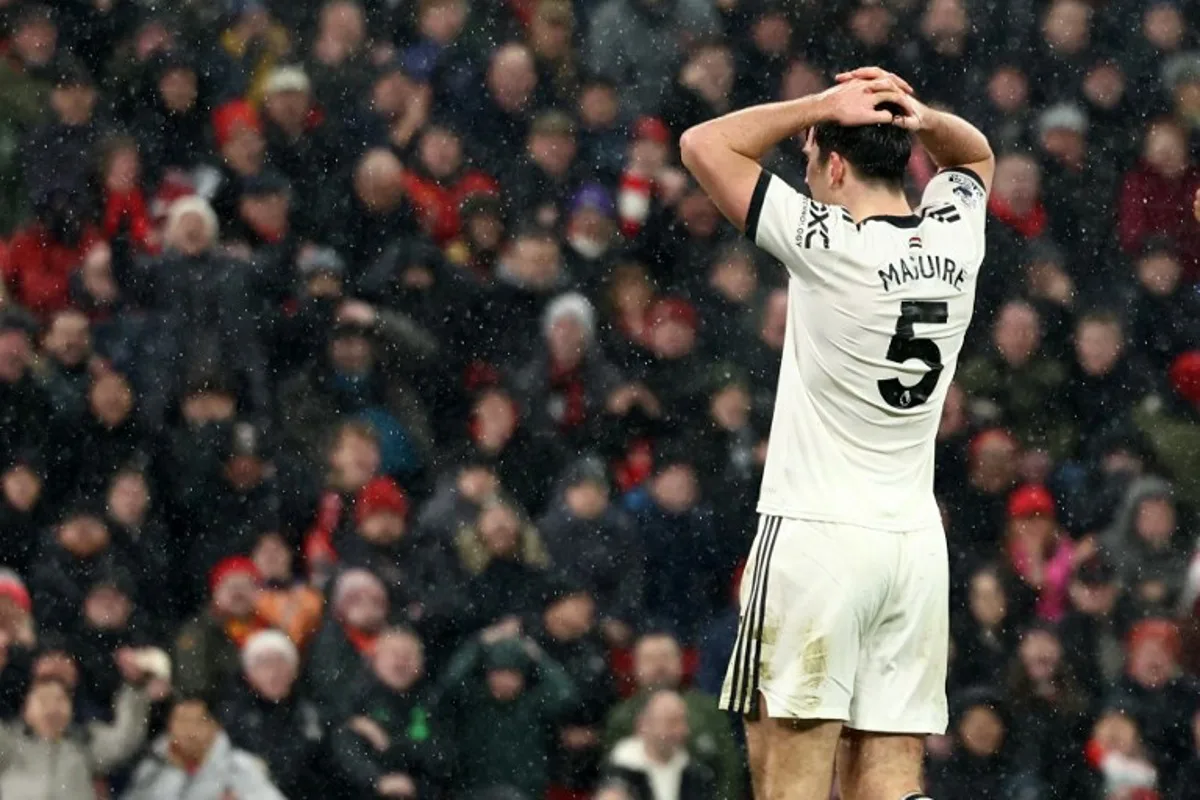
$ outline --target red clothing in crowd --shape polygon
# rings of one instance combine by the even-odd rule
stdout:
[[[1182,264],[1189,279],[1194,281],[1200,278],[1200,224],[1194,218],[1192,212],[1193,197],[1200,188],[1200,168],[1193,167],[1177,179],[1168,179],[1143,164],[1126,174],[1119,197],[1118,232],[1121,247],[1128,255],[1135,256],[1148,239],[1156,235],[1170,236],[1179,247]]]
[[[463,201],[473,194],[497,194],[500,186],[494,179],[480,171],[466,171],[450,184],[439,182],[429,176],[409,170],[405,172],[403,183],[405,192],[416,211],[424,229],[440,247],[458,236],[461,231],[461,220],[459,210]]]
[[[0,262],[0,271],[13,299],[37,316],[44,318],[69,306],[69,279],[79,267],[90,248],[101,240],[100,233],[93,227],[86,228],[77,245],[73,247],[53,241],[43,225],[36,222],[12,236],[7,261]]]
[[[132,191],[121,193],[110,192],[106,195],[103,222],[104,235],[110,240],[118,234],[124,225],[134,247],[141,252],[157,252],[152,237],[153,227],[142,191],[135,187]]]
[[[1048,220],[1047,213],[1040,199],[1032,209],[1024,213],[1017,212],[1004,200],[994,193],[990,198],[988,204],[988,210],[997,220],[1011,228],[1018,235],[1024,239],[1036,239],[1045,233]]]

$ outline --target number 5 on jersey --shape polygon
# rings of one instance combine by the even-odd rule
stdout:
[[[941,351],[934,341],[915,337],[914,324],[945,324],[948,320],[948,304],[944,302],[918,301],[903,301],[896,325],[896,333],[891,339],[886,358],[899,364],[911,359],[919,360],[927,366],[928,372],[913,386],[905,386],[897,377],[878,381],[878,389],[884,401],[894,408],[908,409],[925,403],[936,387],[943,370]]]

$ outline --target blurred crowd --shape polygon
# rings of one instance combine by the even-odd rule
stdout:
[[[786,273],[737,236],[679,165],[676,140],[687,126],[741,106],[821,91],[837,70],[874,63],[908,77],[924,100],[961,112],[988,133],[998,157],[978,311],[939,430],[937,484],[953,561],[952,728],[927,742],[929,793],[939,797],[1182,800],[1200,797],[1200,563],[1193,559],[1200,490],[1200,226],[1190,211],[1200,180],[1200,11],[1195,0],[76,0],[0,0],[0,795],[25,800],[92,798],[231,800],[383,797],[468,800],[736,800],[749,795],[739,726],[715,705],[738,618],[734,599],[749,540],[786,322]],[[800,141],[771,156],[771,168],[802,189]],[[918,149],[908,171],[914,201],[936,168]]]

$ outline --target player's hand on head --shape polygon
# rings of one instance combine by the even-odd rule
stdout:
[[[881,79],[886,79],[891,81],[897,89],[909,95],[914,95],[913,87],[905,80],[896,74],[874,66],[868,66],[837,74],[835,78],[838,83],[844,83],[856,80],[874,81]]]
[[[821,97],[826,102],[826,118],[843,126],[856,126],[878,124],[896,124],[911,130],[920,129],[920,113],[912,97],[900,90],[886,77],[872,80],[857,79],[840,83],[822,93]],[[903,114],[896,114],[891,110],[879,107],[886,102],[902,108]]]

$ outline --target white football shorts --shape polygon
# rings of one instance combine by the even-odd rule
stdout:
[[[841,720],[855,730],[885,733],[942,734],[947,726],[946,676],[949,640],[949,571],[945,536],[940,527],[900,534],[843,524],[762,515],[740,588],[739,631],[722,690],[721,707],[746,715],[758,714],[759,693],[766,701],[770,718]]]

